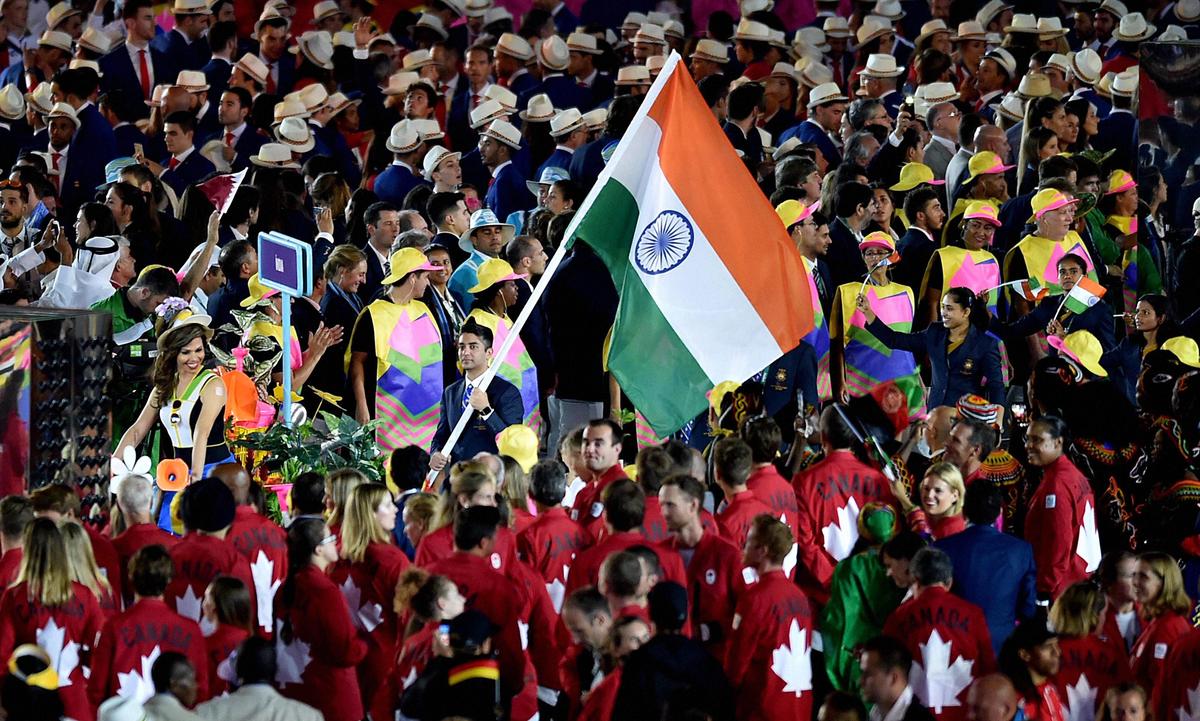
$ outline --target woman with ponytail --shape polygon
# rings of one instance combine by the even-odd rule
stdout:
[[[360,721],[365,715],[355,669],[367,655],[367,646],[358,636],[347,604],[339,588],[325,573],[338,560],[337,539],[321,519],[304,517],[296,520],[288,531],[288,574],[275,599],[276,637],[279,670],[276,677],[280,691],[284,696],[312,706],[322,713],[326,721]]]
[[[73,581],[66,543],[56,523],[48,518],[36,518],[27,529],[24,538],[24,552],[17,581],[0,596],[0,658],[8,659],[16,648],[24,644],[41,645],[50,656],[51,664],[60,679],[59,693],[67,716],[78,721],[91,721],[96,716],[87,696],[87,681],[84,670],[105,618],[96,597],[84,584]],[[68,653],[74,647],[75,655]]]
[[[868,331],[890,348],[928,354],[932,379],[927,405],[931,408],[943,405],[954,405],[961,396],[972,394],[979,395],[994,403],[1004,403],[1005,392],[998,341],[986,332],[988,317],[986,299],[963,287],[955,287],[947,290],[942,298],[940,312],[941,323],[936,323],[917,333],[906,333],[895,331],[879,320],[864,296],[858,297],[858,308],[866,318]]]
[[[353,488],[344,507],[345,512],[341,535],[342,559],[333,566],[329,574],[334,583],[340,588],[351,610],[351,618],[368,650],[366,658],[358,667],[358,677],[364,705],[369,705],[375,691],[382,681],[394,656],[397,636],[397,619],[393,609],[395,592],[400,575],[410,565],[407,556],[391,542],[398,511],[387,486],[377,483],[367,483]]]

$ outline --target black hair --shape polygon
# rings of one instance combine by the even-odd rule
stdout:
[[[233,240],[222,249],[219,258],[219,264],[227,280],[239,278],[241,266],[249,261],[252,253],[256,252],[254,245],[247,239]]]
[[[748,118],[754,110],[760,106],[763,100],[763,87],[755,83],[747,83],[737,87],[730,91],[728,101],[728,115],[731,120],[739,121]]]
[[[978,129],[987,123],[982,116],[974,112],[970,112],[961,116],[958,136],[959,146],[964,146],[973,144],[975,134]]]
[[[174,272],[170,269],[163,267],[146,270],[136,279],[135,286],[147,289],[152,295],[175,296],[180,295],[180,284]]]
[[[136,18],[139,11],[144,8],[149,8],[153,9],[153,4],[152,0],[128,0],[124,4],[121,16],[124,20]]]
[[[440,223],[444,217],[456,208],[458,203],[465,200],[465,195],[459,192],[439,192],[431,194],[426,204],[426,214],[434,224]]]
[[[151,667],[151,678],[156,691],[161,694],[169,692],[171,683],[176,674],[176,669],[181,666],[191,670],[194,674],[195,670],[185,654],[173,651],[165,651],[160,654]]]
[[[874,653],[877,657],[881,666],[887,671],[900,671],[907,680],[912,662],[912,655],[900,640],[886,635],[878,635],[868,640],[860,646],[861,653]]]
[[[1002,491],[995,483],[986,479],[977,479],[971,484],[966,493],[963,506],[963,515],[972,525],[983,526],[993,525],[1001,513],[1003,502]]]
[[[938,194],[933,188],[926,185],[921,185],[908,192],[904,198],[903,207],[904,212],[910,223],[915,222],[917,214],[925,211],[927,204],[938,199]]]
[[[1043,182],[1053,178],[1068,178],[1070,172],[1075,170],[1078,180],[1078,165],[1072,157],[1059,154],[1042,160],[1038,165],[1038,173],[1039,181]],[[1048,141],[1048,137],[1045,142],[1039,143],[1039,147]],[[1035,133],[1036,129],[1030,133]]]
[[[249,91],[242,87],[238,86],[228,86],[221,92],[235,95],[238,99],[240,107],[246,109],[248,112],[252,110],[253,104],[253,99]]]
[[[469,551],[477,548],[485,538],[494,538],[500,523],[500,513],[497,508],[489,506],[473,506],[459,510],[454,520],[453,531],[455,548],[462,551]]]
[[[369,226],[376,226],[383,212],[391,212],[389,211],[399,212],[401,209],[394,204],[386,201],[379,201],[370,205],[366,210],[364,216],[365,223]]]
[[[529,494],[536,502],[548,507],[554,507],[560,505],[565,497],[568,482],[566,469],[561,462],[555,459],[548,459],[537,462],[531,469],[529,474],[530,488]]]
[[[209,47],[212,52],[218,52],[222,51],[230,40],[237,38],[237,26],[235,22],[231,21],[225,21],[223,22],[215,22],[208,28],[208,43]]]
[[[255,635],[251,635],[237,649],[235,673],[241,684],[246,685],[258,683],[274,683],[277,669],[277,659],[274,643]]]
[[[873,192],[868,185],[857,181],[848,181],[837,187],[835,195],[835,211],[838,217],[849,217],[855,213],[859,206],[868,206],[873,198]],[[854,166],[854,170],[858,173],[862,172],[861,168]]]
[[[53,77],[53,83],[58,85],[63,94],[83,100],[87,99],[91,94],[95,92],[99,84],[99,79],[94,70],[87,68],[63,69]]]
[[[927,543],[924,538],[911,530],[903,530],[881,546],[880,552],[893,559],[900,560],[911,560],[919,550],[926,547]]]
[[[459,332],[460,337],[466,334],[470,334],[478,337],[486,349],[493,348],[494,336],[490,328],[478,323],[474,318],[468,318],[461,328]]]
[[[749,445],[741,439],[736,437],[727,437],[718,441],[714,447],[713,456],[714,467],[724,482],[731,486],[744,485],[753,469],[752,452]]]
[[[1032,423],[1042,426],[1052,439],[1061,439],[1065,450],[1070,443],[1070,429],[1067,423],[1061,418],[1055,415],[1047,414],[1039,417]]]
[[[415,490],[421,490],[425,474],[428,469],[429,454],[419,446],[415,445],[394,449],[389,459],[389,471],[392,482],[402,491]]]
[[[971,436],[968,443],[973,446],[978,446],[980,450],[979,458],[981,462],[990,455],[996,446],[997,440],[997,433],[995,429],[983,422],[966,418],[960,418],[954,422],[954,426],[963,425],[968,427],[971,431]]]
[[[722,73],[716,73],[701,79],[697,85],[706,104],[710,108],[716,105],[718,101],[724,97],[728,91],[729,85],[729,81]]]
[[[988,328],[989,318],[986,296],[976,294],[967,287],[953,287],[946,290],[944,294],[952,298],[954,302],[970,311],[969,323],[984,332]]]
[[[844,404],[831,404],[825,408],[820,418],[820,427],[824,441],[834,450],[852,449],[857,443],[856,436],[845,415],[836,411],[839,407],[844,411],[849,412]]]
[[[194,115],[187,111],[176,111],[167,115],[164,120],[164,124],[177,124],[184,133],[195,134],[196,119]]]
[[[324,496],[325,492],[324,475],[314,471],[307,471],[296,478],[292,485],[291,496],[293,508],[297,515],[318,515],[324,511]]]
[[[752,459],[754,463],[768,463],[774,461],[782,444],[782,432],[779,426],[771,416],[762,416],[747,419],[741,428],[740,436],[747,444],[751,450]]]
[[[259,207],[261,192],[255,187],[248,184],[241,184],[221,219],[221,223],[229,227],[234,227],[250,221],[251,214]]]

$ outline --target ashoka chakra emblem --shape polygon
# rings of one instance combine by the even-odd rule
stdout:
[[[649,224],[643,230],[637,240],[634,254],[635,262],[642,271],[651,275],[664,273],[679,265],[691,251],[694,241],[694,233],[692,223],[682,214],[676,211],[668,210],[662,212]]]

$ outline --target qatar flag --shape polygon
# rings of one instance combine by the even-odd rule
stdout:
[[[222,215],[226,212],[243,180],[248,170],[244,169],[236,173],[216,176],[202,183],[197,187]]]

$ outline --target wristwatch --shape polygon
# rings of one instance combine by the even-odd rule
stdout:
[[[489,406],[477,412],[479,416],[482,420],[486,420],[493,412],[493,408]]]

